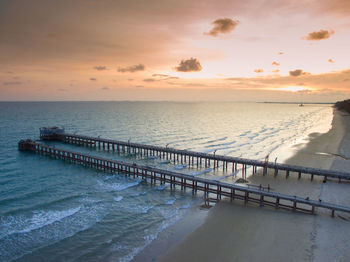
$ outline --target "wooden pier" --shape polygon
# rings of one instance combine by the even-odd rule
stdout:
[[[137,154],[141,156],[156,156],[160,158],[179,163],[185,163],[191,166],[200,168],[201,167],[217,169],[221,168],[224,171],[232,170],[232,173],[236,173],[240,170],[243,178],[247,178],[247,170],[250,166],[253,174],[257,173],[259,167],[262,171],[263,175],[267,174],[268,169],[272,169],[275,176],[283,172],[287,178],[291,175],[296,175],[299,179],[303,176],[308,176],[312,181],[316,175],[317,176],[322,177],[325,182],[328,178],[335,179],[339,182],[342,180],[350,180],[350,174],[343,172],[305,167],[283,164],[271,162],[256,160],[220,155],[171,148],[167,146],[165,147],[149,145],[144,144],[113,140],[111,139],[99,138],[81,135],[64,133],[64,134],[53,135],[50,140],[57,140],[72,144],[93,147],[119,153]]]
[[[267,206],[295,211],[307,212],[312,214],[316,212],[315,208],[329,210],[333,218],[336,212],[343,212],[350,213],[350,207],[347,207],[319,201],[301,198],[296,196],[291,196],[267,191],[263,189],[259,189],[251,188],[193,176],[153,167],[122,162],[70,151],[57,148],[37,143],[31,140],[21,140],[18,144],[19,150],[24,151],[30,151],[39,154],[49,156],[55,159],[60,159],[92,168],[107,172],[122,174],[129,176],[142,178],[151,182],[151,184],[156,184],[157,181],[162,184],[166,183],[170,184],[171,189],[175,189],[176,186],[181,187],[181,190],[191,189],[194,195],[198,191],[203,192],[206,201],[215,201],[219,200],[223,197],[227,197],[232,201],[236,199],[245,201],[245,203],[250,202],[259,204],[261,206]]]

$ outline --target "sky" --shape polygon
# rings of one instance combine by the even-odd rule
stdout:
[[[332,102],[350,98],[350,0],[302,0],[298,1],[284,0],[205,0],[201,1],[177,0],[0,0],[0,101],[15,101],[110,100],[151,101],[277,101],[306,102]]]

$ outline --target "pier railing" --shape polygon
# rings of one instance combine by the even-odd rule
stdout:
[[[110,139],[73,134],[64,133],[64,134],[53,135],[52,140],[58,140],[69,143],[74,144],[101,148],[105,150],[121,153],[130,153],[149,156],[150,155],[157,156],[164,159],[185,163],[198,167],[213,167],[213,169],[217,169],[221,167],[224,172],[231,169],[234,174],[239,170],[239,164],[243,179],[247,176],[247,167],[252,167],[252,174],[256,173],[258,168],[261,168],[264,176],[269,168],[272,170],[276,177],[281,171],[285,172],[286,179],[292,174],[297,175],[299,180],[303,176],[309,176],[312,181],[315,175],[316,176],[322,177],[325,182],[329,178],[335,179],[341,182],[341,180],[350,180],[350,173],[306,167],[285,164],[228,156],[212,154],[172,148],[130,142],[120,141]]]
[[[143,165],[139,165],[135,163],[127,163],[70,151],[57,148],[42,144],[29,140],[21,140],[18,145],[20,150],[25,151],[29,151],[44,155],[49,156],[55,159],[60,159],[100,170],[107,172],[117,173],[135,177],[140,177],[154,184],[158,181],[162,184],[166,183],[170,184],[172,190],[177,186],[180,186],[182,191],[189,187],[194,195],[198,191],[203,192],[206,201],[215,201],[220,200],[223,196],[232,200],[237,199],[247,202],[257,203],[261,206],[267,206],[292,210],[314,213],[316,208],[330,210],[332,216],[334,217],[335,212],[343,212],[350,213],[350,207],[342,206],[314,200],[306,199],[300,197],[271,192],[260,189],[251,188],[193,176],[176,172]]]

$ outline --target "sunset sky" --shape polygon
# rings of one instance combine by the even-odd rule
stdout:
[[[147,0],[128,1],[110,0],[0,0],[0,100],[35,100],[107,100],[234,101],[304,101],[330,102],[350,98],[350,0],[306,0],[300,1],[278,0],[231,1]]]

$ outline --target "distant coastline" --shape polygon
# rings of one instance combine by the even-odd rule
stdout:
[[[337,103],[329,102],[276,102],[266,101],[264,102],[257,102],[257,103],[274,104],[301,104],[301,103],[305,105],[310,104],[318,104],[333,105]]]
[[[136,102],[159,103],[247,103],[270,104],[305,104],[318,104],[333,105],[339,102],[301,102],[303,101],[297,102],[287,102],[283,101],[279,102],[267,101],[232,101],[222,100],[224,101],[216,100],[212,100],[214,101],[208,100],[189,101],[185,100],[0,100],[0,103],[60,103],[65,102],[63,103],[82,102],[88,102],[86,103],[93,102],[129,102],[131,103]]]

